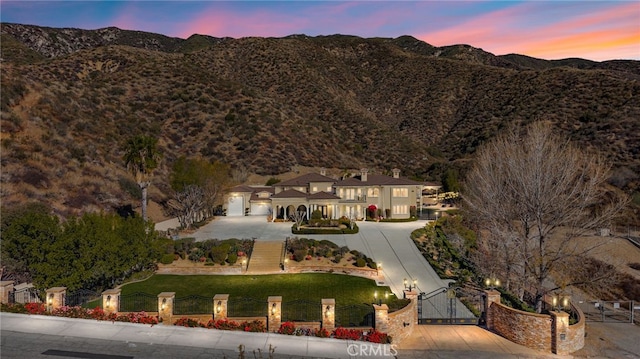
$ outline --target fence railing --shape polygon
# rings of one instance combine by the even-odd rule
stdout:
[[[321,321],[322,319],[321,307],[319,301],[299,300],[295,300],[282,303],[282,321],[302,321],[304,322]]]
[[[157,296],[146,293],[137,292],[134,293],[123,295],[120,298],[118,311],[129,312],[136,312],[141,311],[150,312],[154,312],[158,310],[158,301]]]
[[[335,325],[345,327],[373,327],[375,323],[375,313],[372,306],[368,304],[352,304],[354,305],[336,306],[335,313]]]
[[[267,301],[263,299],[247,298],[241,297],[239,298],[233,298],[229,300],[228,307],[228,317],[252,317],[267,316]]]
[[[189,296],[180,298],[176,298],[174,302],[174,314],[177,315],[200,314],[204,314],[213,313],[213,302],[211,297],[208,297],[196,295],[191,295]]]

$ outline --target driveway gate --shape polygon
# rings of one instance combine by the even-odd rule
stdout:
[[[460,300],[461,288],[451,288],[443,287],[429,293],[420,293],[418,300],[418,324],[453,324],[478,325],[478,317],[473,314]],[[481,295],[472,295],[471,302],[479,302],[472,304],[478,309],[482,308],[483,304]]]
[[[631,323],[640,319],[640,303],[632,301],[607,301],[593,300],[578,303],[577,305],[583,312],[587,321],[595,322],[624,323]]]

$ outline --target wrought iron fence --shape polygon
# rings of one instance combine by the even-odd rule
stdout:
[[[86,289],[78,289],[78,290],[67,293],[64,298],[64,304],[68,306],[84,306],[89,302],[97,299],[101,297],[101,294],[95,291],[90,290]]]
[[[41,303],[43,298],[45,297],[45,292],[37,290],[38,289],[31,287],[27,287],[29,288],[24,288],[16,290],[9,292],[9,303]]]
[[[212,297],[208,297],[196,295],[191,295],[189,296],[175,299],[174,304],[173,313],[176,315],[201,314],[213,313],[213,304]]]
[[[228,317],[254,317],[267,316],[267,301],[263,299],[247,298],[241,297],[237,298],[231,298],[228,303]]]
[[[335,323],[336,327],[373,327],[375,323],[375,315],[373,307],[371,304],[351,304],[353,305],[340,306],[336,306],[335,311]]]
[[[322,309],[318,301],[300,300],[295,300],[282,303],[282,321],[301,321],[305,322],[322,321]]]
[[[158,301],[157,296],[146,293],[138,292],[130,294],[122,295],[121,294],[119,303],[120,307],[116,310],[126,312],[138,312],[143,311],[150,312],[154,312],[158,311]]]
[[[444,287],[427,294],[421,294],[418,299],[418,324],[477,324],[479,319],[461,301],[458,297],[461,288],[446,288]],[[471,294],[467,292],[467,297]]]

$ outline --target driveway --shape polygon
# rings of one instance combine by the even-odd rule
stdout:
[[[426,226],[426,220],[398,223],[358,222],[360,230],[358,234],[340,235],[308,235],[309,238],[320,240],[329,240],[340,246],[346,246],[364,253],[378,263],[382,263],[382,269],[385,280],[379,285],[388,285],[397,296],[401,297],[404,286],[403,281],[405,277],[410,283],[416,278],[418,291],[427,293],[447,285],[437,275],[415,246],[410,238],[410,233],[414,230]],[[291,229],[292,223],[269,223],[263,216],[219,217],[195,232],[183,237],[193,237],[197,240],[239,238],[254,238],[259,241],[283,240],[292,236]]]

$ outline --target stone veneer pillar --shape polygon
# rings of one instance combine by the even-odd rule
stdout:
[[[330,332],[335,329],[335,299],[322,299],[321,302],[322,326],[322,327]]]
[[[500,293],[496,290],[492,289],[490,290],[486,290],[485,293],[486,300],[485,301],[485,307],[486,325],[488,330],[494,330],[494,324],[492,314],[490,310],[491,304],[495,302],[500,304]]]
[[[267,328],[268,332],[277,332],[280,328],[282,316],[282,296],[268,296],[268,313]]]
[[[102,292],[102,308],[106,314],[117,313],[120,309],[120,299],[121,289],[110,289]]]
[[[52,312],[52,311],[65,305],[66,287],[54,287],[46,290],[46,303],[47,311]]]
[[[386,333],[390,332],[389,331],[389,324],[388,311],[389,309],[387,304],[383,304],[379,305],[373,304],[375,315],[375,323],[374,328],[378,331]]]
[[[567,355],[571,352],[567,342],[568,338],[569,320],[569,314],[565,312],[561,311],[551,311],[550,313],[552,318],[551,335],[551,348],[553,353],[559,355]]]
[[[213,298],[214,320],[224,319],[228,317],[228,306],[229,294],[216,294]]]
[[[173,309],[174,306],[175,292],[163,292],[158,295],[158,312],[159,320],[161,320],[164,325],[172,325]]]
[[[14,282],[12,281],[0,281],[0,303],[4,304],[8,304],[9,302],[9,293],[13,292],[14,288]]]
[[[413,325],[417,325],[418,323],[418,310],[417,312],[418,305],[417,307],[418,294],[416,291],[412,291],[404,290],[404,298],[408,299],[415,303],[417,305],[413,305],[414,308],[412,317],[413,319],[411,324]]]

